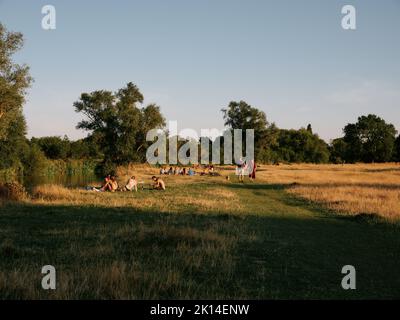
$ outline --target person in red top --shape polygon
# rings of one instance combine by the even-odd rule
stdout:
[[[250,164],[251,166],[250,168],[251,170],[249,174],[249,178],[252,180],[255,180],[256,176],[256,164],[254,160],[251,160]]]

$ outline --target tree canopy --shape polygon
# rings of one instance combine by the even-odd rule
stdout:
[[[7,31],[5,27],[0,22],[0,139],[6,139],[7,137],[10,124],[21,118],[22,110],[22,106],[24,102],[26,90],[30,85],[32,79],[29,74],[29,68],[25,65],[16,64],[12,59],[12,56],[23,47],[23,37],[21,33]]]
[[[398,162],[400,162],[400,135],[396,138],[395,145],[395,153],[394,160]]]
[[[311,124],[308,124],[307,129],[293,130],[278,129],[274,123],[269,124],[266,116],[264,112],[255,108],[243,101],[238,102],[231,102],[228,107],[222,110],[224,117],[225,125],[232,129],[254,129],[255,157],[258,162],[277,162],[281,161],[290,162],[303,162],[324,163],[329,160],[329,152],[327,144],[315,134],[313,134]]]
[[[372,114],[359,117],[357,123],[346,125],[343,130],[344,132],[344,137],[343,139],[346,145],[345,149],[344,158],[347,162],[353,162],[360,161],[368,163],[373,162],[386,162],[392,160],[394,151],[396,130],[394,126],[385,122],[382,118]]]
[[[145,161],[145,156],[146,136],[147,130],[155,128],[163,128],[165,125],[165,120],[160,111],[160,108],[156,105],[152,104],[142,108],[139,107],[144,98],[137,86],[130,82],[123,88],[114,93],[110,91],[103,90],[90,93],[82,93],[80,99],[74,105],[76,112],[84,114],[85,119],[78,123],[77,128],[86,130],[90,132],[90,136],[98,143],[104,155],[104,161],[118,165],[134,161]]]
[[[16,168],[21,169],[24,161],[24,157],[27,152],[28,145],[25,137],[26,133],[26,124],[22,109],[25,98],[26,90],[29,86],[32,80],[29,74],[29,68],[24,65],[20,65],[15,63],[12,58],[15,53],[23,47],[23,39],[22,34],[14,32],[9,32],[0,22],[0,150],[1,158],[0,169]]]
[[[237,102],[233,101],[229,103],[228,107],[221,110],[223,114],[224,124],[231,129],[242,129],[243,139],[242,137],[243,145],[243,153],[245,146],[245,139],[246,129],[254,129],[254,151],[256,159],[260,159],[269,147],[270,137],[268,134],[268,128],[269,124],[266,117],[265,113],[250,105],[243,101]]]

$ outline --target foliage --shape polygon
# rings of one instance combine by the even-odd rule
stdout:
[[[395,144],[395,148],[394,157],[395,161],[400,162],[400,134],[396,139]]]
[[[15,182],[9,182],[4,184],[0,184],[0,199],[15,201],[20,201],[26,198],[27,196],[24,186],[19,183]]]
[[[370,114],[367,116],[362,116],[358,118],[358,122],[354,124],[347,124],[343,130],[344,132],[344,141],[346,144],[344,155],[344,159],[348,162],[355,162],[360,161],[368,163],[375,162],[386,162],[392,160],[394,151],[396,130],[392,124],[389,124],[379,117],[375,115]]]
[[[0,155],[1,153],[0,169],[6,170],[4,169],[14,168],[22,174],[22,163],[25,156],[29,147],[27,141],[25,137],[26,131],[26,127],[25,120],[22,114],[21,110],[17,110],[15,116],[10,122],[10,125],[7,131],[7,138],[0,139]]]
[[[28,152],[24,159],[24,170],[25,170],[24,174],[27,176],[39,176],[45,174],[48,163],[48,161],[44,154],[39,147],[35,144],[31,144]]]
[[[51,137],[32,138],[31,143],[38,145],[47,158],[52,159],[66,159],[70,154],[70,142],[67,136],[63,138],[56,136],[49,136]]]
[[[243,129],[242,136],[243,148],[242,153],[245,153],[246,143],[246,129],[254,129],[254,151],[255,159],[259,160],[264,152],[268,149],[270,140],[268,133],[268,122],[265,113],[250,105],[243,101],[237,102],[233,101],[229,103],[228,107],[221,109],[226,126],[231,129]]]
[[[23,42],[22,34],[8,31],[0,22],[0,152],[1,156],[0,167],[0,171],[2,171],[2,180],[16,179],[23,173],[22,160],[27,151],[28,147],[25,137],[26,131],[26,125],[22,110],[26,90],[29,86],[32,80],[29,74],[29,68],[24,65],[18,65],[12,59],[13,55],[22,48]]]
[[[267,120],[265,113],[249,105],[243,101],[238,102],[231,102],[227,108],[222,110],[224,115],[225,125],[232,129],[254,129],[255,157],[256,161],[265,163],[268,162],[277,162],[281,161],[294,162],[303,162],[324,163],[329,160],[329,151],[326,143],[315,134],[312,131],[310,123],[306,129],[294,130],[289,130],[279,129],[274,123],[270,125]]]
[[[329,152],[327,144],[315,134],[314,134],[309,130],[303,128],[299,130],[287,130],[281,129],[279,133],[278,144],[275,150],[280,160],[286,162],[295,162],[326,163],[329,159]]]
[[[329,145],[330,157],[330,162],[335,163],[344,163],[345,156],[347,145],[343,138],[336,138],[338,139],[333,139],[330,146]]]
[[[147,130],[151,129],[164,127],[165,121],[158,106],[154,105],[150,105],[144,108],[140,108],[136,105],[143,102],[143,96],[135,84],[129,82],[126,87],[119,90],[115,93],[103,90],[90,93],[83,93],[78,101],[74,103],[75,111],[84,114],[86,118],[77,124],[77,128],[86,130],[90,132],[89,137],[93,138],[98,144],[104,156],[103,161],[103,165],[111,163],[117,165],[135,161],[145,161],[145,139]]]
[[[21,117],[21,109],[23,104],[26,91],[33,79],[29,76],[29,68],[25,65],[20,65],[13,62],[12,57],[16,52],[22,48],[23,42],[23,37],[21,33],[9,32],[0,22],[0,139],[5,140],[8,138],[9,130],[16,118]]]

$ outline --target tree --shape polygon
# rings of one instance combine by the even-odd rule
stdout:
[[[270,142],[267,129],[269,125],[265,113],[249,105],[244,101],[237,102],[233,101],[229,103],[227,108],[222,109],[225,126],[231,129],[242,129],[243,151],[245,150],[245,139],[246,129],[254,129],[254,146],[255,158],[258,162],[262,158],[264,153],[268,150]]]
[[[71,144],[67,136],[63,138],[56,136],[49,136],[51,137],[32,138],[31,141],[33,144],[37,144],[47,158],[52,159],[67,159],[70,154]]]
[[[98,145],[92,136],[86,138],[77,140],[70,143],[70,150],[69,157],[75,159],[101,159],[104,155],[101,153]]]
[[[346,146],[343,153],[342,159],[349,163],[354,163],[361,160],[362,156],[362,143],[359,137],[357,125],[355,124],[348,124],[343,130],[344,134],[343,141]]]
[[[349,124],[344,127],[344,141],[346,144],[345,160],[349,162],[363,161],[367,163],[374,162],[386,162],[391,160],[393,156],[396,131],[395,127],[391,124],[386,123],[382,118],[371,114],[367,116],[362,116],[358,118],[358,122],[354,124]]]
[[[328,162],[330,153],[329,152],[327,144],[315,134],[313,134],[307,129],[302,128],[298,130],[293,129],[289,130],[281,129],[279,133],[278,144],[275,148],[279,160],[290,162],[300,162],[323,163]]]
[[[78,123],[77,128],[86,130],[90,132],[90,137],[99,144],[101,151],[104,155],[103,164],[109,167],[135,161],[143,161],[145,157],[145,138],[148,129],[161,128],[165,126],[165,121],[158,106],[154,105],[150,105],[144,108],[140,108],[136,105],[143,102],[143,96],[140,92],[137,86],[132,83],[128,83],[127,86],[119,90],[115,93],[103,90],[90,93],[83,93],[78,101],[74,103],[75,110],[84,114],[87,118]]]
[[[12,169],[16,172],[23,173],[23,158],[27,153],[29,148],[25,137],[26,131],[26,125],[22,110],[26,90],[29,86],[32,80],[29,74],[28,66],[15,64],[12,57],[18,50],[22,48],[23,42],[22,34],[7,31],[5,27],[0,22],[0,152],[1,156],[0,169]]]
[[[24,117],[21,110],[15,111],[15,115],[10,119],[10,123],[9,127],[7,131],[7,138],[0,140],[0,155],[1,153],[0,169],[14,168],[19,170],[21,172],[23,168],[23,163],[24,158],[28,151],[29,147],[27,141],[25,137],[26,131],[26,125]]]
[[[12,57],[16,52],[22,48],[23,42],[23,38],[22,33],[8,32],[4,26],[0,23],[0,139],[3,141],[7,139],[11,123],[15,123],[16,119],[21,119],[22,112],[21,111],[27,89],[30,85],[32,79],[29,74],[29,68],[25,65],[20,65],[13,62]]]
[[[41,150],[39,146],[36,144],[31,143],[27,151],[24,155],[23,161],[24,167],[24,173],[26,180],[31,183],[40,181],[43,175],[46,171],[47,165],[47,159],[44,154]]]
[[[400,135],[396,138],[395,145],[395,160],[396,162],[400,162]]]
[[[343,138],[339,138],[332,140],[330,147],[329,145],[330,155],[330,162],[335,163],[343,163],[345,158],[347,146],[346,143]]]

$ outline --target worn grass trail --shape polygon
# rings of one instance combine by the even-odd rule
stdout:
[[[203,298],[254,298],[258,299],[321,298],[400,298],[400,234],[398,225],[382,223],[371,219],[339,217],[316,206],[289,195],[281,185],[224,183],[211,180],[206,183],[177,185],[162,194],[147,190],[134,194],[120,194],[115,197],[133,197],[132,201],[145,201],[159,196],[161,200],[143,208],[72,205],[32,203],[9,204],[0,207],[0,299],[24,298],[102,299]],[[57,290],[49,292],[41,289],[41,266],[52,263],[57,269]],[[344,291],[341,287],[342,267],[349,264],[355,266],[357,271],[357,290]],[[231,207],[226,205],[227,199],[219,201],[223,193],[236,195]],[[182,200],[190,197],[207,198],[208,202]],[[169,204],[178,201],[176,207]]]
[[[258,283],[262,290],[252,294],[262,297],[285,298],[400,298],[400,279],[398,270],[400,266],[400,235],[398,225],[388,225],[372,218],[340,217],[319,207],[290,196],[278,185],[255,184],[253,185],[232,185],[233,188],[237,188],[243,201],[249,199],[247,207],[249,211],[255,213],[247,219],[257,239],[253,244],[241,246],[241,254],[247,258],[241,259],[240,268],[243,273],[252,275],[251,280],[246,279],[244,284],[251,283],[248,288],[256,288]],[[344,265],[353,265],[357,271],[357,290],[344,291],[341,287],[341,270]]]

